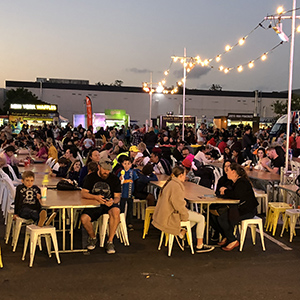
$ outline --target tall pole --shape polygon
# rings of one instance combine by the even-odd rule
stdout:
[[[152,83],[153,72],[150,72],[150,91],[149,95],[150,99],[149,116],[149,127],[152,127],[152,89],[153,81]]]
[[[287,127],[286,146],[285,167],[285,171],[289,170],[288,169],[289,155],[289,139],[290,133],[291,113],[291,109],[292,91],[293,73],[293,69],[294,49],[295,29],[296,11],[296,0],[293,0],[292,22],[291,31],[291,37],[290,52],[289,73],[289,77],[288,96],[287,117]]]
[[[183,117],[182,118],[182,139],[184,142],[184,135],[185,119],[185,97],[186,81],[186,48],[184,48],[184,64],[183,81],[183,98],[182,113]]]

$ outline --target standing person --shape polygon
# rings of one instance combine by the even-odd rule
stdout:
[[[180,221],[191,221],[191,227],[196,226],[196,236],[197,238],[196,253],[213,251],[214,247],[203,244],[203,238],[205,223],[205,219],[203,215],[193,211],[188,210],[186,207],[186,202],[184,199],[184,193],[185,189],[183,184],[187,173],[183,167],[173,167],[172,174],[161,189],[156,207],[153,216],[153,221],[152,223],[155,227],[164,232],[170,234],[183,238],[187,230],[181,228]]]
[[[143,134],[140,130],[139,126],[138,125],[135,125],[134,129],[135,128],[132,132],[132,145],[137,146],[140,142],[144,141],[143,140],[144,135]]]
[[[248,159],[253,161],[253,155],[251,151],[251,148],[254,143],[255,143],[254,138],[251,131],[253,129],[249,126],[246,126],[245,128],[245,132],[243,136],[242,142],[243,150],[243,155],[244,159]]]
[[[231,163],[227,171],[227,178],[233,182],[231,190],[228,186],[223,186],[219,188],[220,196],[226,199],[233,199],[240,200],[237,208],[238,210],[238,214],[236,218],[232,219],[229,213],[229,209],[226,205],[222,213],[219,209],[218,215],[212,215],[211,224],[217,231],[221,233],[223,238],[219,245],[222,246],[222,250],[226,251],[230,251],[239,246],[239,242],[234,234],[234,225],[243,220],[253,218],[256,214],[256,210],[258,203],[255,197],[251,183],[245,171],[239,164],[235,163]]]
[[[148,131],[144,136],[143,141],[146,145],[149,152],[151,153],[153,148],[157,142],[157,136],[154,131],[154,128],[150,126]]]
[[[100,207],[94,208],[85,208],[81,216],[81,221],[89,236],[88,241],[87,249],[91,250],[95,249],[96,243],[96,238],[92,223],[92,222],[97,220],[102,214],[109,214],[109,235],[106,247],[106,254],[115,254],[115,248],[113,243],[113,239],[120,220],[120,211],[119,204],[121,197],[121,186],[119,178],[115,175],[111,173],[112,169],[112,162],[109,160],[100,160],[98,167],[98,172],[89,174],[85,180],[81,192],[83,198],[99,201]]]
[[[121,200],[120,205],[121,213],[124,213],[126,204],[127,202],[127,207],[126,222],[129,229],[129,230],[133,230],[132,220],[133,218],[133,195],[135,188],[135,181],[137,180],[138,176],[136,172],[136,170],[132,169],[132,165],[131,160],[128,156],[123,159],[122,165],[124,169],[118,175],[119,178],[121,182],[122,190]]]
[[[207,135],[208,135],[208,131],[207,131],[205,123],[201,123],[201,124],[197,131],[197,143],[201,145],[205,144]]]

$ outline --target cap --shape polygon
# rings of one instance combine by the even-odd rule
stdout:
[[[103,169],[107,170],[112,171],[112,166],[113,162],[110,159],[106,158],[102,158],[101,160],[100,158],[99,164]]]
[[[192,163],[189,159],[185,158],[182,162],[182,165],[187,168],[191,168],[192,164]]]
[[[138,150],[137,146],[131,146],[129,150],[129,151],[134,152],[139,152],[139,148]]]

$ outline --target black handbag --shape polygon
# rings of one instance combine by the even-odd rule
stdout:
[[[56,189],[57,187],[57,190],[80,190],[80,186],[79,188],[78,185],[76,181],[74,180],[71,182],[70,182],[66,180],[63,179],[61,180],[57,183]]]

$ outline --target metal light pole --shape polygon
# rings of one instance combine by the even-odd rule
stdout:
[[[152,91],[153,81],[152,83],[153,72],[150,72],[150,91],[149,96],[150,100],[148,101],[150,101],[149,112],[149,127],[152,127],[152,93],[153,95]]]
[[[182,108],[183,106],[182,113],[183,114],[182,121],[182,139],[184,142],[184,134],[185,118],[185,97],[186,81],[186,48],[184,48],[184,62],[183,66],[184,64],[183,79],[184,79],[183,82],[183,104]]]
[[[287,127],[286,146],[285,167],[285,171],[289,170],[288,169],[289,155],[289,141],[290,131],[291,113],[291,109],[292,91],[293,71],[294,48],[295,30],[296,10],[296,0],[293,0],[292,22],[291,31],[291,37],[290,52],[289,73],[289,81],[288,94],[287,121]]]

